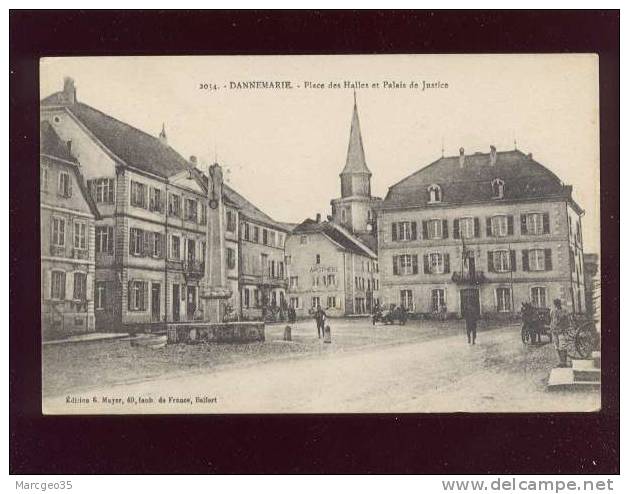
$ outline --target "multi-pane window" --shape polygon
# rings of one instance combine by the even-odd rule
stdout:
[[[151,251],[152,256],[157,257],[162,257],[162,235],[156,232],[152,234],[153,238],[152,239],[152,253]]]
[[[511,293],[509,288],[496,288],[497,312],[511,312]]]
[[[51,271],[51,298],[61,300],[65,299],[66,273],[62,271]]]
[[[429,265],[431,273],[436,274],[444,273],[444,258],[443,254],[439,253],[429,253]]]
[[[259,289],[255,288],[254,291],[254,298],[255,306],[258,307],[260,306],[260,293]]]
[[[269,234],[268,230],[264,229],[262,231],[263,244],[265,245],[269,245]]]
[[[544,271],[546,268],[545,250],[541,249],[533,249],[528,251],[529,261],[529,269],[532,271]]]
[[[412,255],[409,254],[399,255],[400,269],[400,274],[404,275],[413,274],[413,262]]]
[[[65,219],[61,218],[53,217],[52,222],[52,243],[54,246],[61,247],[65,246]]]
[[[500,199],[504,197],[504,181],[498,178],[497,178],[493,180],[491,184],[492,188],[492,192],[493,198],[498,199]]]
[[[316,254],[315,258],[315,262],[316,264],[320,264],[321,262],[321,258],[320,254]]]
[[[299,298],[297,297],[291,297],[290,300],[290,307],[296,309],[300,308],[299,307]]]
[[[177,217],[181,217],[181,196],[174,194],[169,194],[169,215]]]
[[[171,238],[171,258],[175,260],[179,260],[181,259],[181,255],[180,238],[179,236],[173,235]]]
[[[135,181],[131,181],[131,205],[136,207],[147,208],[147,186],[144,184]]]
[[[185,219],[190,221],[197,222],[197,201],[193,199],[186,199],[185,204]]]
[[[107,226],[97,226],[95,234],[96,242],[96,252],[99,253],[107,252],[108,253],[113,253],[113,227]]]
[[[307,244],[307,237],[306,235],[302,235],[300,238],[300,244],[302,245]]]
[[[201,203],[200,206],[200,223],[205,225],[207,222],[207,207],[205,204]]]
[[[74,249],[85,250],[87,249],[87,224],[83,222],[74,222]]]
[[[47,191],[48,189],[49,173],[49,168],[46,166],[42,166],[40,170],[40,179],[41,181],[40,186],[40,190],[43,191]]]
[[[459,234],[461,238],[471,238],[475,236],[475,225],[474,218],[468,217],[459,219]]]
[[[430,239],[439,239],[443,237],[443,224],[442,220],[436,219],[427,221],[428,231],[428,235]]]
[[[149,206],[149,210],[156,212],[163,212],[163,206],[162,191],[157,188],[151,188],[151,196]]]
[[[298,286],[298,276],[291,276],[289,279],[289,284],[290,288],[297,288]]]
[[[280,233],[278,233],[278,242],[277,247],[282,248],[284,247],[284,242],[285,238],[284,234]]]
[[[248,308],[250,305],[250,291],[248,288],[244,288],[243,290],[244,300],[244,306]]]
[[[531,298],[533,306],[537,308],[547,308],[547,304],[546,287],[533,287],[531,290]]]
[[[527,233],[533,235],[540,235],[544,232],[543,218],[543,214],[539,213],[530,213],[526,215],[526,225]]]
[[[398,233],[398,239],[403,241],[408,240],[413,240],[416,235],[416,231],[413,227],[413,223],[409,221],[404,221],[406,222],[401,222],[397,223]]]
[[[313,279],[313,287],[318,287],[319,285],[319,278],[318,276],[314,276]]]
[[[510,262],[510,251],[506,250],[493,251],[493,258],[494,270],[497,272],[506,272],[511,269]]]
[[[90,192],[92,196],[97,203],[114,203],[114,180],[110,178],[100,178],[98,179],[88,180],[87,184]]]
[[[440,186],[436,185],[430,185],[428,188],[429,198],[429,202],[432,203],[436,203],[441,202],[442,198],[442,195]]]
[[[336,308],[336,297],[334,296],[328,296],[327,299],[327,307],[330,308]]]
[[[258,243],[259,243],[259,232],[260,230],[258,226],[254,226],[253,229],[253,242]]]
[[[440,312],[445,305],[445,289],[438,288],[440,289],[433,289],[431,292],[431,306],[432,312]]]
[[[95,305],[95,309],[105,309],[106,305],[106,283],[103,281],[95,281],[95,297],[94,301]]]
[[[147,305],[146,294],[146,287],[147,283],[140,281],[132,281],[130,284],[129,310],[142,311],[146,310]]]
[[[71,197],[72,193],[72,186],[70,176],[67,172],[62,171],[59,173],[58,190],[58,194],[64,197]]]
[[[320,297],[312,297],[312,308],[316,308],[320,306]]]
[[[401,290],[400,293],[400,305],[406,309],[407,310],[412,311],[413,309],[413,295],[412,290]]]
[[[86,300],[87,282],[87,274],[82,272],[75,272],[74,275],[73,300]]]
[[[491,230],[492,236],[498,236],[496,237],[506,236],[508,233],[508,220],[506,215],[499,215],[491,217]]]
[[[134,255],[142,255],[144,252],[144,245],[143,240],[144,242],[143,234],[142,230],[135,228],[130,228],[130,245],[129,252]]]
[[[330,286],[336,285],[336,278],[335,274],[328,274],[327,277],[327,285]]]

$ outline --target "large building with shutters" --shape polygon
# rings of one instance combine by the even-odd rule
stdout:
[[[71,149],[76,168],[84,179],[83,187],[97,208],[98,218],[88,243],[92,259],[93,284],[88,276],[87,296],[97,331],[156,330],[165,322],[201,319],[200,289],[203,283],[207,224],[207,178],[197,166],[196,158],[185,159],[169,145],[164,127],[158,137],[146,133],[77,100],[74,82],[67,77],[63,90],[41,100],[40,115],[43,128],[52,128],[65,148]],[[240,268],[259,250],[265,249],[264,240],[273,232],[286,230],[226,185],[224,189],[225,219],[226,277],[234,295],[226,301],[226,311],[233,317],[242,317],[241,293],[258,301],[254,291],[247,295],[250,286],[284,288],[285,280],[275,279],[281,271],[271,270],[273,280],[261,274],[270,268],[263,263],[250,280]],[[259,239],[242,248],[246,238],[240,226],[254,222],[260,228]],[[270,257],[283,259],[283,252]],[[272,246],[283,245],[283,237]],[[283,297],[277,290],[274,297]]]
[[[425,315],[449,314],[458,316],[470,305],[483,316],[508,315],[519,311],[523,302],[532,302],[535,306],[550,308],[553,299],[560,298],[567,309],[579,312],[585,311],[585,293],[581,218],[584,212],[573,199],[571,186],[563,184],[557,176],[534,159],[518,150],[499,152],[492,146],[489,153],[475,153],[467,156],[462,148],[458,156],[441,158],[392,186],[378,209],[378,249],[382,302],[403,305],[413,312]]]

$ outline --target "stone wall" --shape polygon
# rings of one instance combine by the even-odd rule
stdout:
[[[265,341],[265,327],[264,323],[258,322],[234,322],[230,323],[219,323],[215,324],[207,323],[167,323],[168,343],[189,343],[191,344],[204,342],[209,343],[245,343],[250,342]]]

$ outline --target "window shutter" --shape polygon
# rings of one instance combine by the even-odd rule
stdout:
[[[453,237],[454,239],[458,239],[460,238],[459,225],[459,219],[454,219],[453,224]]]
[[[544,249],[545,266],[545,270],[550,272],[553,268],[552,263],[552,252],[550,248],[546,248],[548,249]]]
[[[51,297],[51,271],[49,270],[44,270],[42,274],[43,276],[42,282],[43,286],[43,298],[46,299],[50,299]]]
[[[95,193],[93,185],[94,180],[87,180],[86,183],[88,191],[88,194],[95,200],[96,200]]]
[[[108,202],[110,203],[114,203],[114,192],[115,182],[113,179],[109,179],[108,182]]]
[[[446,239],[449,235],[448,230],[448,221],[446,220],[442,220],[442,234],[443,232],[442,238]]]
[[[488,272],[495,272],[494,263],[493,251],[488,251],[487,264],[488,262]]]
[[[428,228],[427,221],[422,221],[422,237],[423,239],[427,239],[429,238],[428,233]]]
[[[507,218],[507,230],[508,235],[513,235],[514,233],[514,220],[513,215],[508,215]]]
[[[394,275],[398,275],[399,273],[399,266],[398,262],[399,256],[393,256],[393,273]]]
[[[113,254],[114,231],[113,227],[107,227],[107,234],[108,232],[107,239],[107,253]]]
[[[450,254],[448,253],[446,253],[442,256],[444,256],[444,273],[449,273],[450,271]]]
[[[398,240],[397,229],[397,222],[396,224],[395,222],[391,224],[392,230],[392,241],[396,241]]]
[[[151,254],[152,241],[153,237],[152,233],[147,231],[143,231],[141,232],[142,236],[142,251],[144,256],[150,256]]]
[[[418,257],[415,253],[415,255],[412,255],[412,266],[413,274],[418,274]]]
[[[86,292],[84,295],[84,299],[89,300],[93,300],[94,296],[94,274],[92,273],[87,273],[86,276]]]
[[[424,272],[425,274],[429,274],[430,272],[430,268],[429,257],[427,254],[423,256],[424,264]]]
[[[547,213],[543,213],[543,233],[545,234],[549,234],[550,232],[550,227],[549,214]]]
[[[521,233],[523,235],[529,234],[528,233],[526,219],[526,215],[522,214],[521,216],[520,214]]]
[[[486,220],[486,236],[491,238],[492,234],[491,221],[491,217],[487,217]]]
[[[148,306],[148,293],[149,283],[147,282],[143,282],[143,295],[144,293],[143,301],[142,310],[147,310]]]
[[[529,251],[526,249],[522,251],[522,266],[523,271],[529,271]]]
[[[516,251],[514,250],[510,250],[510,270],[513,272],[517,271]]]
[[[135,229],[131,228],[129,231],[129,254],[133,254],[134,250],[133,245],[134,245]]]
[[[474,236],[478,238],[479,236],[480,238],[480,221],[478,217],[474,217]]]
[[[417,240],[417,224],[414,220],[412,223],[411,221],[411,239],[413,240]]]
[[[134,282],[130,281],[128,283],[128,310],[133,310],[132,301],[132,287],[133,283]]]

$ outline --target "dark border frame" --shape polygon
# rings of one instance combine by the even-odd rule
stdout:
[[[134,11],[21,11],[10,11],[10,472],[14,474],[162,473],[318,473],[535,474],[618,474],[619,466],[619,160],[619,11]],[[530,53],[585,52],[598,53],[600,64],[602,250],[603,376],[603,409],[597,414],[498,414],[123,416],[59,417],[41,415],[38,191],[38,117],[39,95],[38,58],[42,56],[85,55],[416,53]]]

